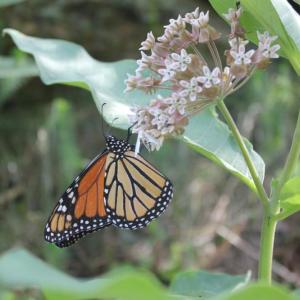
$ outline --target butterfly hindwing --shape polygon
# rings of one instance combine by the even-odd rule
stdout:
[[[104,193],[104,185],[105,167],[107,156],[107,152],[104,152],[89,163],[89,164],[79,176],[75,179],[62,196],[52,213],[46,225],[45,232],[45,239],[49,242],[54,243],[60,247],[65,247],[74,243],[80,238],[91,232],[98,230],[111,224],[110,220],[104,207],[104,201],[103,197]]]
[[[121,228],[135,229],[145,227],[151,221],[165,211],[173,195],[173,188],[171,182],[140,155],[136,155],[132,150],[125,152],[123,157],[117,159],[115,154],[110,154],[110,163],[107,163],[106,169],[105,188],[105,206],[108,213],[113,224]]]

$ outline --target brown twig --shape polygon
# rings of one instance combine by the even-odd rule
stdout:
[[[259,260],[259,250],[257,249],[246,241],[241,238],[240,236],[230,229],[222,225],[220,226],[219,226],[217,230],[217,234],[229,242],[229,243],[237,248],[253,259],[257,261]],[[296,283],[298,286],[300,283],[300,278],[297,274],[292,272],[289,270],[284,266],[278,262],[277,261],[273,261],[273,271],[274,273],[282,278],[286,281],[292,283]]]

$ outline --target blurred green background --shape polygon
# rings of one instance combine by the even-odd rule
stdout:
[[[256,272],[258,255],[261,208],[257,200],[241,182],[179,142],[171,140],[158,152],[143,154],[173,180],[175,188],[174,200],[165,214],[145,229],[132,232],[119,230],[112,227],[88,236],[70,248],[60,249],[46,243],[43,238],[44,225],[53,207],[65,188],[90,159],[97,155],[105,147],[101,130],[101,118],[89,93],[79,89],[60,85],[46,86],[42,84],[32,58],[16,50],[11,40],[5,36],[0,43],[0,252],[19,246],[26,248],[51,264],[76,276],[87,277],[98,275],[119,265],[135,265],[153,271],[166,285],[177,271],[188,269],[208,269],[231,273],[245,273],[250,269]],[[101,61],[111,61],[139,57],[139,45],[150,29],[156,34],[162,33],[162,25],[167,24],[169,19],[193,10],[198,6],[203,10],[211,9],[207,1],[110,0],[104,1],[98,0],[8,1],[0,0],[0,29],[11,27],[33,36],[59,38],[73,41],[85,47],[92,56]],[[294,72],[285,60],[278,60],[265,72],[258,72],[241,91],[226,100],[244,136],[250,139],[267,164],[266,182],[270,182],[271,178],[282,165],[288,150],[299,107],[300,90]],[[297,214],[285,222],[279,224],[275,249],[275,261],[274,272],[277,280],[293,284],[300,276],[300,228]],[[212,22],[221,32],[230,28],[211,10]],[[114,134],[120,137],[125,136],[125,132],[115,130]],[[226,47],[225,39],[219,42],[221,49]]]

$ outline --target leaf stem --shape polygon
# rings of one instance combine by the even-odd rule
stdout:
[[[299,110],[296,126],[294,133],[291,147],[281,176],[280,175],[278,186],[278,191],[279,193],[281,189],[286,182],[288,180],[289,180],[292,175],[295,168],[300,155],[300,112]]]
[[[295,168],[300,155],[300,112],[299,110],[296,126],[293,137],[291,147],[281,174],[275,182],[272,192],[271,201],[271,211],[272,215],[276,220],[280,220],[284,218],[285,214],[284,212],[280,213],[280,194],[281,190],[285,183],[289,180],[292,175]]]
[[[265,190],[262,183],[259,178],[255,167],[250,157],[250,156],[243,139],[234,121],[223,100],[220,100],[217,105],[218,108],[222,114],[225,119],[235,138],[240,148],[251,175],[257,190],[258,195],[264,207],[267,208],[269,205],[269,200]]]

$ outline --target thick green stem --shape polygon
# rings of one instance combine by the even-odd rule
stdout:
[[[225,119],[235,138],[240,148],[251,175],[254,183],[256,187],[257,191],[259,197],[262,202],[263,206],[267,209],[269,205],[269,200],[262,183],[259,178],[255,167],[251,159],[248,151],[246,147],[243,139],[237,127],[228,110],[223,101],[224,100],[220,100],[218,103],[218,108],[222,114]]]
[[[260,253],[259,265],[258,278],[263,281],[267,283],[271,284],[272,280],[272,269],[273,251],[275,235],[277,220],[275,220],[269,212],[269,210],[265,210],[264,213],[262,228],[261,232]]]

